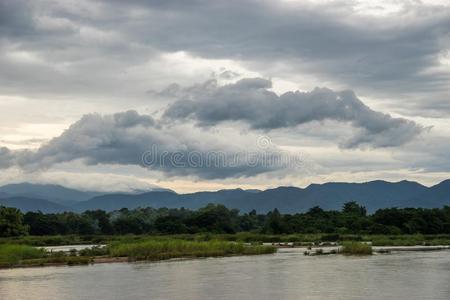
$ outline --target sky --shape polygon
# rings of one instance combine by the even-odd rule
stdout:
[[[361,182],[380,179],[389,181],[412,180],[431,186],[450,177],[450,2],[445,0],[233,0],[221,1],[199,0],[149,1],[21,0],[0,0],[0,184],[19,182],[52,183],[85,190],[116,191],[144,190],[159,187],[169,188],[181,193],[234,188],[261,189],[289,185],[303,187],[310,184],[334,181]]]

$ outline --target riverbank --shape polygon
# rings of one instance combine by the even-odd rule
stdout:
[[[95,246],[89,245],[77,246],[78,250],[73,249],[69,251],[47,251],[42,248],[23,245],[0,245],[0,269],[61,266],[69,266],[95,264],[121,263],[143,261],[182,260],[199,258],[241,256],[268,254],[276,253],[280,249],[299,251],[308,256],[329,255],[337,254],[354,255],[388,254],[402,252],[425,252],[445,250],[450,250],[450,246],[446,245],[436,246],[377,246],[368,248],[364,251],[359,251],[360,243],[350,243],[358,247],[349,247],[344,245],[336,246],[316,246],[312,247],[288,246],[251,245],[240,243],[215,241],[207,242],[165,241],[149,241],[126,244],[117,243],[113,245]],[[64,248],[70,249],[70,245]]]
[[[330,234],[326,233],[277,235],[248,232],[242,232],[234,234],[215,234],[209,233],[189,234],[167,235],[65,235],[43,236],[26,236],[6,238],[0,238],[0,244],[19,244],[43,247],[48,246],[82,245],[91,244],[95,245],[102,244],[107,244],[115,242],[122,242],[126,243],[135,242],[146,240],[166,240],[209,241],[213,240],[257,244],[291,245],[298,246],[310,246],[331,245],[334,243],[342,243],[351,241],[360,242],[369,242],[374,246],[419,246],[450,245],[450,234],[426,235],[419,234],[409,235],[378,235],[356,234]]]
[[[43,266],[68,265],[78,265],[89,264],[92,258],[87,256],[81,256],[74,253],[69,254],[61,252],[48,252],[43,249],[25,245],[4,244],[0,246],[0,268],[26,267]]]
[[[397,252],[426,252],[433,251],[450,250],[450,246],[446,245],[442,245],[438,246],[375,246],[377,247],[370,246],[371,250],[364,253],[360,253],[357,251],[348,251],[347,254],[356,255],[362,255],[381,254],[387,254]],[[323,255],[340,254],[346,254],[345,251],[341,251],[343,247],[337,246],[319,246],[315,247],[311,247],[305,248],[297,247],[303,249],[304,255],[311,256]],[[286,248],[285,246],[281,248]]]
[[[450,246],[450,235],[359,235],[337,234],[307,234],[273,235],[245,232],[234,234],[212,234],[208,233],[196,234],[168,235],[124,235],[102,236],[97,235],[83,236],[76,235],[56,236],[29,236],[0,239],[0,267],[18,267],[58,265],[74,265],[113,262],[119,261],[158,260],[177,258],[187,258],[263,254],[275,252],[277,248],[305,248],[312,255],[318,254],[337,253],[340,246],[350,243],[366,243],[372,245],[374,253],[387,253],[393,251],[421,251],[438,250]],[[106,247],[92,247],[99,244]]]
[[[131,261],[140,261],[144,260],[151,261],[163,260],[175,258],[187,258],[210,257],[245,255],[253,255],[270,254],[276,252],[276,248],[271,246],[257,245],[246,245],[242,243],[219,241],[198,242],[194,241],[176,240],[145,240],[131,243],[117,242],[111,243],[104,247],[95,247],[78,250],[74,249],[68,252],[60,251],[47,251],[43,249],[27,245],[22,245],[4,244],[0,245],[0,268],[30,267],[43,266],[68,265],[81,265],[97,263],[105,263]]]

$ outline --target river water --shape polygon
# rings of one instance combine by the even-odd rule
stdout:
[[[450,250],[427,252],[409,252],[374,255],[367,257],[347,257],[340,255],[318,256],[303,256],[301,249],[281,249],[277,254],[269,255],[202,259],[148,263],[131,263],[100,264],[89,266],[33,268],[21,269],[0,270],[0,300],[29,299],[33,300],[108,299],[245,299],[370,299],[420,300],[433,299],[450,300]]]

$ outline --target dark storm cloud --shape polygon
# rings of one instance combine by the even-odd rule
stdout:
[[[433,102],[432,94],[449,92],[450,74],[448,65],[442,65],[442,58],[447,56],[450,45],[450,7],[429,6],[416,2],[405,1],[404,9],[392,16],[376,17],[354,13],[353,1],[338,1],[320,5],[304,1],[295,2],[262,0],[218,1],[195,0],[168,1],[78,1],[71,3],[45,1],[20,1],[4,0],[0,10],[1,38],[4,48],[37,53],[43,61],[65,67],[65,72],[48,66],[23,65],[4,57],[0,62],[4,75],[0,79],[9,85],[9,92],[50,91],[61,93],[68,90],[73,93],[91,90],[107,92],[114,89],[120,80],[110,74],[121,74],[127,66],[142,64],[155,57],[153,50],[165,52],[184,51],[200,57],[234,59],[267,76],[282,76],[310,75],[370,94],[382,95],[401,102],[396,107],[411,105],[412,109],[417,109],[417,105],[400,100],[415,93],[423,96],[420,101]],[[419,106],[426,111],[429,106]],[[91,80],[89,74],[96,78]]]
[[[2,0],[0,3],[0,36],[4,38],[5,37],[30,37],[34,26],[32,21],[33,15],[32,7],[31,7],[24,1],[6,0]]]
[[[140,26],[145,20],[127,23],[130,34],[137,40],[142,36],[148,37],[147,41],[166,51],[187,51],[203,57],[220,58],[232,58],[255,63],[251,65],[263,70],[269,68],[273,62],[285,62],[292,67],[287,70],[295,74],[298,69],[308,73],[318,74],[351,87],[356,85],[377,92],[382,88],[395,93],[400,93],[413,90],[417,92],[432,92],[438,90],[449,90],[450,71],[434,72],[427,69],[439,65],[439,58],[450,46],[450,9],[446,7],[429,7],[425,5],[407,4],[402,14],[384,18],[354,15],[350,1],[346,5],[342,2],[331,3],[327,5],[308,5],[307,2],[291,3],[272,1],[251,1],[179,1],[164,3],[157,1],[139,1],[133,2],[141,9],[147,10],[153,26],[145,27]]]
[[[387,114],[372,110],[356,97],[353,91],[336,92],[326,88],[317,88],[310,92],[289,92],[279,95],[267,89],[271,88],[271,81],[259,78],[243,79],[233,84],[218,87],[215,81],[209,81],[203,84],[184,89],[172,85],[170,89],[164,90],[170,95],[182,98],[170,105],[163,117],[170,120],[194,120],[201,126],[211,126],[226,121],[241,121],[250,125],[252,129],[272,130],[282,128],[293,127],[314,121],[330,120],[348,123],[358,129],[353,137],[342,144],[343,147],[352,148],[363,146],[380,147],[399,146],[411,140],[422,132],[424,128],[412,121],[402,118],[395,118]]]
[[[88,165],[110,164],[115,165],[137,165],[151,169],[160,171],[169,176],[191,176],[208,179],[252,176],[262,173],[296,167],[289,163],[296,163],[300,161],[289,160],[285,153],[274,151],[262,151],[254,145],[254,153],[247,148],[241,148],[228,142],[223,142],[204,135],[196,137],[194,134],[186,135],[184,131],[160,128],[149,115],[141,115],[134,111],[128,111],[111,115],[90,114],[83,116],[80,120],[73,124],[59,136],[54,138],[36,150],[21,150],[13,151],[4,147],[0,149],[0,168],[18,167],[31,171],[43,170],[57,164],[79,160]]]

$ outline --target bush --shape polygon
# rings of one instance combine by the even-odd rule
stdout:
[[[342,248],[340,249],[340,253],[347,255],[372,255],[372,246],[368,244],[364,243],[352,242],[348,242],[343,244]]]

